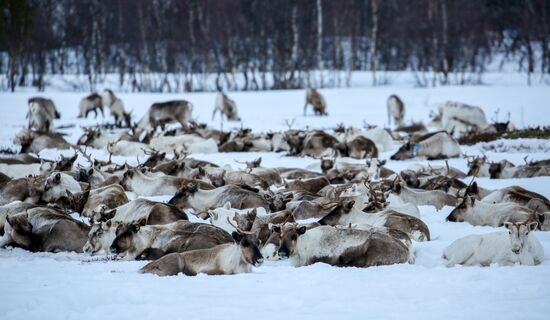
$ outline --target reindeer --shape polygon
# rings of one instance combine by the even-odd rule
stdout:
[[[524,265],[536,265],[540,264],[544,256],[544,251],[542,245],[532,233],[537,227],[537,222],[523,222],[518,223],[506,222],[503,224],[509,232],[497,232],[479,235],[471,235],[456,240],[444,250],[443,257],[446,261],[447,268],[458,264],[462,265],[471,266],[475,265],[488,266],[494,263],[501,265],[512,265],[516,263]]]
[[[65,173],[61,172],[52,172],[46,179],[44,186],[44,192],[41,199],[49,203],[54,203],[63,197],[66,197],[67,191],[74,193],[82,191],[82,186],[71,176]]]
[[[101,251],[105,251],[104,252],[107,257],[110,253],[110,247],[116,237],[116,229],[118,228],[119,222],[109,220],[105,222],[92,222],[90,230],[88,234],[88,239],[83,248],[83,252],[92,255],[92,256],[96,254]]]
[[[320,261],[335,266],[341,266],[366,267],[409,262],[409,249],[399,241],[384,233],[379,232],[345,228],[337,228],[329,226],[322,226],[309,230],[304,226],[297,226],[284,231],[278,253],[282,259],[290,258],[291,265],[297,267],[310,265]]]
[[[449,132],[455,137],[459,137],[464,134],[473,131],[479,131],[485,129],[488,125],[484,111],[480,107],[468,105],[459,102],[448,101],[438,107],[439,111],[437,115],[433,119],[433,124],[439,127],[439,129]]]
[[[217,227],[208,224],[198,223],[191,223],[187,221],[180,221],[169,224],[163,225],[142,225],[139,223],[124,224],[119,224],[116,231],[116,237],[111,245],[110,252],[116,254],[118,258],[126,260],[132,260],[145,250],[151,248],[160,249],[166,254],[177,252],[183,252],[200,249],[205,249],[214,247],[220,244],[233,242],[232,237],[225,231]]]
[[[405,107],[403,102],[397,95],[393,94],[388,97],[387,102],[388,125],[391,125],[391,121],[392,119],[395,125],[400,126],[405,116]]]
[[[422,190],[410,188],[402,182],[395,181],[393,184],[391,189],[393,193],[403,200],[403,202],[408,202],[413,204],[417,206],[422,205],[432,205],[439,211],[445,206],[452,206],[456,205],[456,199],[452,196],[443,191],[439,190]]]
[[[78,192],[74,194],[68,190],[66,191],[69,204],[69,208],[77,212],[86,217],[90,217],[94,214],[94,210],[97,210],[101,206],[102,210],[108,210],[116,208],[129,202],[123,188],[119,184],[114,184],[90,190],[89,189],[82,192]]]
[[[373,141],[367,138],[362,136],[358,136],[352,140],[347,143],[338,145],[338,150],[341,156],[350,157],[355,159],[376,158],[378,157],[378,150],[376,146]]]
[[[461,153],[459,145],[447,132],[439,131],[420,136],[421,137],[413,138],[402,146],[395,154],[391,156],[390,160],[402,160],[414,158],[418,156],[426,157],[428,160],[443,159],[458,157]]]
[[[187,215],[179,209],[172,205],[160,202],[151,201],[146,199],[138,198],[116,208],[109,210],[105,204],[95,208],[91,217],[91,221],[96,222],[104,222],[109,220],[115,222],[133,223],[142,221],[146,224],[152,225],[163,224],[167,224],[182,220],[188,220]]]
[[[126,191],[132,191],[141,196],[169,195],[174,194],[183,187],[189,183],[193,182],[193,180],[165,175],[162,173],[157,172],[152,176],[148,176],[138,169],[134,168],[126,170],[120,183]],[[214,189],[214,187],[208,183],[199,180],[194,183],[198,183],[202,189]]]
[[[53,101],[50,99],[45,98],[41,97],[32,97],[28,99],[28,105],[30,106],[31,103],[37,103],[41,108],[46,109],[52,120],[53,119],[60,119],[60,114],[57,110]]]
[[[74,219],[68,215],[51,208],[43,207],[35,207],[13,215],[8,215],[4,227],[4,234],[0,239],[0,249],[11,244],[33,252],[61,252],[68,251],[81,252],[86,240],[89,228],[86,224]]]
[[[206,249],[189,251],[182,253],[172,253],[148,264],[141,269],[139,273],[151,273],[161,276],[175,275],[181,272],[188,276],[192,276],[202,273],[210,275],[232,274],[245,273],[251,272],[252,266],[257,267],[261,266],[264,260],[253,237],[236,232],[232,232],[232,236],[235,242],[231,243],[221,244],[212,248]]]
[[[27,115],[29,120],[28,125],[28,129],[33,129],[39,132],[43,132],[45,133],[53,131],[53,122],[54,116],[52,116],[49,110],[45,108],[37,102],[29,102],[29,111]]]
[[[212,120],[214,120],[215,115],[218,110],[221,117],[226,116],[228,121],[241,121],[241,119],[238,115],[236,103],[232,100],[224,93],[222,91],[218,91],[216,95],[216,100],[215,105],[212,116]]]
[[[79,107],[79,113],[78,118],[87,118],[88,114],[93,111],[95,115],[94,119],[95,117],[96,119],[98,114],[97,110],[99,109],[101,113],[102,117],[104,117],[103,104],[103,100],[102,96],[96,93],[93,93],[88,96],[84,97],[80,102]]]
[[[10,180],[4,187],[0,189],[0,205],[5,205],[15,201],[21,201],[35,204],[40,202],[44,191],[44,185],[46,180],[46,176],[32,176],[23,178]]]
[[[189,183],[180,189],[168,203],[174,205],[179,208],[191,208],[197,211],[204,211],[208,209],[220,207],[229,202],[233,208],[241,209],[248,208],[257,208],[261,207],[269,211],[269,205],[264,197],[254,192],[233,185],[229,185],[209,190],[205,190],[199,189],[197,183]]]
[[[61,150],[70,149],[71,145],[60,134],[51,132],[46,133],[42,132],[35,132],[28,129],[24,129],[16,135],[13,141],[14,145],[15,144],[21,145],[21,153],[33,153],[37,154],[41,151],[45,149],[57,149]]]
[[[100,128],[85,128],[84,134],[77,140],[77,145],[83,145],[94,148],[99,149],[104,149],[111,143],[115,143],[122,140],[130,141],[134,141],[134,138],[125,131],[120,131],[113,133],[108,132]]]
[[[131,114],[126,112],[124,107],[124,103],[114,94],[112,90],[108,89],[105,89],[102,96],[102,99],[105,105],[109,107],[111,115],[115,118],[115,125],[121,128],[123,120],[125,124],[129,129],[131,126]]]
[[[501,226],[506,222],[522,222],[532,215],[533,211],[527,208],[514,203],[503,203],[493,204],[475,200],[475,198],[471,196],[466,196],[456,208],[447,216],[446,220],[453,222],[463,222],[465,221],[475,226],[490,226],[497,227]]]
[[[177,122],[180,123],[183,128],[187,128],[189,122],[192,118],[193,105],[189,102],[184,100],[175,100],[171,101],[156,103],[152,104],[148,112],[148,121],[154,132],[159,125],[163,131],[166,124]]]
[[[308,104],[312,105],[313,109],[315,115],[323,116],[327,116],[328,114],[326,110],[327,106],[326,102],[324,98],[316,89],[312,88],[308,88],[306,92],[306,99],[304,107],[304,111],[303,113],[305,117]]]
[[[346,200],[337,205],[333,210],[318,222],[322,225],[329,225],[334,226],[338,225],[345,226],[350,224],[367,224],[376,227],[385,227],[401,231],[406,234],[412,239],[416,241],[430,241],[430,231],[426,224],[418,218],[407,214],[403,214],[393,210],[383,210],[378,212],[370,213],[354,209],[355,200]]]
[[[267,212],[264,208],[242,209],[235,209],[231,208],[231,205],[228,201],[224,206],[211,210],[206,210],[211,224],[221,228],[230,233],[234,231],[241,230],[249,231],[252,227],[253,223],[258,215],[263,216],[267,216]],[[232,219],[236,224],[235,226],[231,221]]]

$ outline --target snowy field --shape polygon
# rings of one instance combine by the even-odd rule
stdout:
[[[550,232],[535,232],[547,254],[541,265],[533,267],[521,266],[461,267],[445,268],[441,256],[444,248],[460,236],[497,231],[490,227],[474,227],[466,223],[444,222],[452,207],[446,207],[438,212],[432,207],[420,207],[421,218],[429,226],[433,241],[414,244],[416,259],[415,265],[396,265],[363,269],[333,267],[323,264],[293,269],[286,261],[266,262],[251,273],[228,276],[161,277],[136,273],[147,262],[91,261],[89,255],[70,253],[30,253],[20,249],[0,249],[0,319],[281,319],[478,319],[550,319]],[[483,107],[489,120],[499,109],[499,120],[505,120],[508,112],[515,126],[550,125],[550,88],[546,86],[527,87],[515,82],[497,81],[489,85],[469,87],[414,88],[410,85],[373,88],[331,89],[321,90],[328,103],[329,117],[302,116],[305,91],[230,92],[229,96],[237,102],[242,123],[223,123],[223,129],[246,127],[263,132],[287,129],[287,120],[295,128],[334,128],[338,123],[361,128],[364,123],[381,126],[386,125],[386,97],[395,92],[406,104],[406,120],[427,121],[430,111],[445,100],[456,100]],[[221,126],[219,119],[211,120],[215,93],[177,94],[140,94],[120,93],[120,97],[138,119],[153,102],[181,98],[193,102],[195,119],[217,128]],[[27,99],[37,92],[0,93],[0,147],[13,147],[12,138],[26,125]],[[273,153],[228,153],[191,156],[221,165],[229,164],[236,169],[244,166],[235,162],[262,157],[262,166],[318,167],[318,160],[307,158],[295,158]],[[61,130],[67,133],[69,142],[76,142],[82,131],[81,127],[113,119],[77,120],[78,102],[85,94],[48,91],[39,94],[53,99],[62,115],[56,126],[76,124],[74,128]],[[485,152],[490,160],[508,159],[516,164],[523,164],[523,156],[535,160],[550,158],[549,142],[534,139],[502,143],[520,145],[505,153]],[[550,197],[550,176],[530,179],[499,180],[477,179],[479,185],[486,188],[501,188],[515,184]],[[387,167],[394,170],[402,170],[416,161],[388,161]],[[479,145],[461,148],[468,155],[480,154],[484,149]],[[448,163],[466,172],[466,159],[451,159]],[[40,156],[55,159],[61,152],[45,149]],[[116,162],[136,164],[136,158],[113,157]],[[94,157],[107,159],[106,150],[92,150]],[[380,157],[387,160],[393,152],[383,152]],[[431,161],[440,165],[443,161]],[[155,197],[164,200],[170,197]]]

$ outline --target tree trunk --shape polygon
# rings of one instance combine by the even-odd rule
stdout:
[[[377,42],[378,26],[378,22],[379,4],[378,0],[371,0],[372,20],[371,41],[370,54],[371,62],[372,82],[373,86],[377,85],[376,71],[377,67]]]
[[[322,0],[317,0],[316,4],[317,18],[317,51],[316,55],[317,61],[317,67],[320,74],[320,83],[319,87],[324,87],[323,73],[324,67],[322,54],[323,46],[323,19],[322,4]]]

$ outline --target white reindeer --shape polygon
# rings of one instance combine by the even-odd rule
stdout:
[[[497,232],[480,235],[471,235],[456,240],[444,250],[443,257],[446,261],[446,265],[449,267],[459,264],[469,266],[477,265],[488,266],[494,263],[501,265],[509,265],[517,263],[525,265],[537,265],[541,263],[544,255],[544,251],[540,242],[531,234],[537,227],[537,222],[515,223],[507,222],[503,225],[508,229],[508,233],[504,232]]]

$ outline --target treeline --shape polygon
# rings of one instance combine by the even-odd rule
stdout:
[[[130,84],[137,91],[198,91],[213,87],[209,79],[214,79],[216,87],[238,90],[276,89],[348,85],[354,70],[368,70],[372,72],[372,84],[383,84],[385,80],[380,71],[411,70],[417,75],[417,85],[434,85],[470,81],[467,75],[481,74],[494,58],[516,57],[520,69],[528,74],[529,83],[533,74],[550,75],[550,0],[302,0],[0,0],[0,70],[7,79],[9,89],[31,85],[44,88],[47,74],[85,74],[92,89],[107,74],[118,74],[119,86]]]

